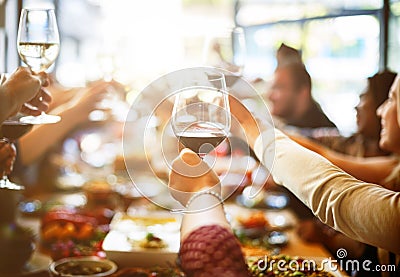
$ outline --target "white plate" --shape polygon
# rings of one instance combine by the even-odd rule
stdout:
[[[166,213],[150,213],[145,215],[141,215],[133,217],[120,213],[115,216],[110,225],[111,230],[104,239],[103,245],[103,249],[106,253],[108,259],[112,260],[117,263],[119,267],[141,267],[164,266],[168,266],[168,264],[175,264],[178,255],[180,243],[180,217]],[[148,233],[152,233],[156,236],[161,238],[167,245],[164,249],[151,249],[139,247],[138,243],[142,238],[143,240]]]

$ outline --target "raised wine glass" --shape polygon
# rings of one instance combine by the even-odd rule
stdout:
[[[244,70],[246,59],[246,47],[245,34],[243,28],[239,27],[232,28],[224,29],[218,31],[205,40],[203,55],[203,63],[209,66],[215,66],[226,69],[231,72],[236,76],[241,76]],[[229,88],[232,85],[230,75],[225,75],[226,84]]]
[[[33,72],[38,73],[47,70],[55,61],[59,53],[60,42],[55,13],[53,9],[34,9],[24,8],[21,13],[19,24],[17,43],[18,52],[23,62],[29,66]],[[43,112],[37,117],[31,116],[22,117],[20,120],[25,123],[38,124],[55,123],[61,120],[60,116],[54,115],[49,115]]]
[[[231,122],[231,118],[224,74],[217,72],[210,73],[205,71],[190,80],[185,80],[184,87],[177,92],[173,109],[172,118],[172,128],[176,136],[181,144],[197,153],[202,158],[222,142],[229,134]]]

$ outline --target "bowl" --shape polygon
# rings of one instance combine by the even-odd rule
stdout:
[[[105,259],[100,258],[95,256],[89,256],[85,257],[71,257],[58,260],[50,264],[49,271],[52,277],[62,277],[66,276],[73,277],[80,277],[87,276],[100,277],[109,276],[114,273],[117,269],[117,265],[113,261]]]

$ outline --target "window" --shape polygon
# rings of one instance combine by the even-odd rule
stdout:
[[[342,134],[348,135],[356,130],[355,112],[354,108],[358,101],[358,96],[366,86],[366,78],[376,73],[379,69],[380,60],[381,18],[382,1],[253,1],[239,1],[236,19],[237,24],[245,28],[247,49],[246,73],[251,76],[256,76],[262,72],[263,77],[270,78],[276,66],[275,53],[281,43],[285,43],[293,47],[301,50],[303,60],[313,80],[313,96],[321,105],[326,114],[335,122]]]

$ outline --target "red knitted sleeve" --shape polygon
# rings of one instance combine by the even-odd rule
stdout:
[[[182,269],[189,277],[212,276],[237,277],[248,277],[249,275],[239,243],[234,235],[230,231],[223,227],[218,225],[211,225],[201,227],[190,233],[186,239],[182,243],[179,255]]]

